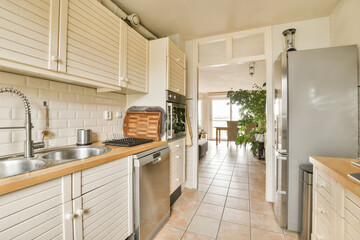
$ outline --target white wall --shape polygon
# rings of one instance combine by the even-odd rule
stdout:
[[[47,101],[49,108],[49,129],[53,134],[45,140],[46,148],[71,145],[76,143],[76,129],[81,128],[91,128],[93,131],[94,139],[99,141],[106,140],[106,133],[116,132],[120,132],[122,119],[118,118],[111,120],[103,120],[103,112],[106,110],[111,110],[115,118],[115,111],[125,112],[125,95],[114,93],[97,93],[96,89],[31,77],[3,72],[0,72],[0,88],[7,87],[12,87],[21,91],[28,97],[31,107],[32,122],[34,126],[33,131],[33,141],[39,141],[41,137],[41,133],[45,128],[45,108],[42,101]],[[14,96],[8,93],[2,93],[0,96],[0,127],[15,126],[25,126],[25,116],[24,105],[18,96]],[[18,130],[0,130],[0,156],[11,154],[24,152],[25,130],[22,129]]]
[[[330,42],[329,35],[330,37],[329,28],[329,17],[325,17],[323,18],[313,19],[309,20],[296,22],[288,23],[277,25],[272,26],[272,32],[273,54],[273,63],[285,47],[285,43],[284,38],[282,34],[283,31],[289,28],[294,28],[297,30],[295,36],[295,46],[297,50],[312,49],[317,48],[330,47]]]
[[[360,31],[359,27],[360,21],[360,13],[359,15],[360,7],[360,0],[342,0],[330,16],[330,45],[333,46],[345,45],[356,44],[358,45],[359,55],[360,60]]]

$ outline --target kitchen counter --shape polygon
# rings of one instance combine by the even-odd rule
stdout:
[[[0,179],[0,195],[18,190],[24,188],[53,179],[99,165],[122,158],[133,155],[137,153],[161,146],[166,145],[168,141],[160,141],[158,142],[153,142],[132,147],[125,147],[107,146],[111,148],[110,152],[97,156],[81,160],[77,160],[59,165],[27,173],[6,178]],[[99,142],[92,145],[96,146],[103,146],[105,145]]]
[[[320,170],[327,174],[342,185],[345,189],[346,188],[355,194],[360,197],[360,183],[357,182],[351,179],[347,176],[350,173],[356,173],[360,172],[360,167],[355,166],[350,162],[355,161],[360,161],[359,159],[343,158],[316,157],[310,157],[310,162],[316,167]]]

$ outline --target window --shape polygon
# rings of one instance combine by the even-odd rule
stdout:
[[[240,106],[234,104],[230,105],[230,101],[227,99],[213,99],[211,102],[212,105],[211,110],[211,122],[212,126],[211,133],[211,138],[215,139],[216,133],[215,127],[226,127],[227,125],[227,121],[233,121],[240,120],[240,116],[239,112]],[[227,138],[227,134],[226,130],[221,132],[221,136],[222,140]]]

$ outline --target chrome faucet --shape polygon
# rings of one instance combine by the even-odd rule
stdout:
[[[43,148],[45,147],[44,141],[36,143],[33,143],[32,138],[32,128],[33,126],[31,122],[31,109],[30,104],[27,98],[23,93],[18,90],[11,88],[0,88],[0,93],[13,93],[17,95],[23,100],[25,107],[25,126],[23,127],[0,127],[0,129],[21,129],[25,128],[26,133],[26,137],[24,151],[24,156],[25,158],[29,158],[34,157],[34,149]]]

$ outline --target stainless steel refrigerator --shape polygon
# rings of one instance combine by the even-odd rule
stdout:
[[[275,62],[274,77],[274,89],[275,93],[274,108],[275,143],[274,147],[276,182],[276,191],[274,208],[275,214],[281,226],[293,231],[301,231],[301,210],[300,201],[299,165],[309,162],[309,156],[346,157],[354,158],[358,156],[358,68],[357,45],[318,49],[283,52]]]

